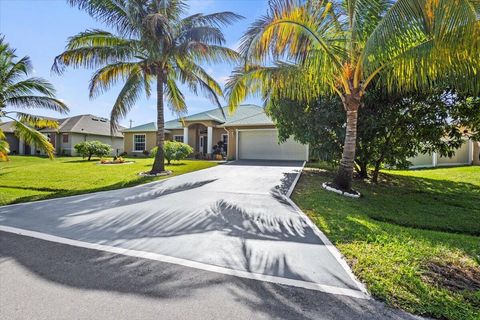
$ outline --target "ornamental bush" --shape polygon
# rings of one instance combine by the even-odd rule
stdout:
[[[166,161],[167,159],[167,164],[170,164],[172,160],[180,161],[186,159],[189,154],[193,153],[193,148],[187,144],[175,141],[165,141],[164,146],[164,154]],[[150,152],[150,157],[155,157],[156,153],[157,153],[158,147],[154,147]]]
[[[79,154],[84,158],[88,158],[88,161],[90,161],[92,156],[103,157],[108,156],[112,151],[112,149],[110,145],[102,143],[103,142],[97,141],[85,141],[75,145],[74,147],[78,154]]]

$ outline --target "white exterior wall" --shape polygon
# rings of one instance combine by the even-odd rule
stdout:
[[[446,166],[465,165],[472,164],[472,153],[469,146],[471,143],[468,139],[462,146],[455,151],[455,155],[451,158],[447,157],[441,157],[435,153],[433,154],[420,154],[416,157],[409,159],[412,164],[411,168],[435,167],[440,166]]]
[[[124,149],[123,137],[114,137],[94,135],[87,135],[75,133],[69,133],[69,139],[68,143],[63,143],[63,138],[61,133],[58,136],[57,142],[59,142],[59,146],[57,149],[58,154],[61,155],[65,154],[66,155],[76,156],[78,155],[73,147],[77,144],[86,141],[99,141],[103,143],[108,144],[112,147],[113,150],[111,154],[112,156],[114,155],[122,153]]]

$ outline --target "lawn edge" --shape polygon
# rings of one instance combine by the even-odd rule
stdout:
[[[306,222],[312,229],[317,236],[321,239],[328,251],[332,254],[335,259],[341,266],[350,278],[364,295],[367,300],[372,298],[366,287],[355,275],[348,264],[346,259],[344,255],[338,250],[328,238],[318,227],[301,209],[291,198],[291,196],[303,172],[306,162],[303,162],[301,169],[298,173],[286,195],[282,195],[283,197]]]
[[[0,205],[0,208],[3,208],[15,206],[22,205],[30,203],[40,203],[50,201],[54,201],[60,199],[71,198],[75,198],[80,196],[101,194],[102,193],[118,190],[130,188],[134,189],[135,188],[142,187],[148,185],[165,181],[178,176],[185,175],[204,170],[215,168],[218,164],[210,167],[192,171],[176,175],[165,176],[167,178],[162,178],[157,180],[138,184],[133,186],[129,186],[118,188],[98,191],[92,192],[88,192],[72,195],[51,198],[31,201],[8,204],[4,205]]]

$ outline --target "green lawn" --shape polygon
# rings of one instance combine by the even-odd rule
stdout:
[[[139,177],[138,172],[148,171],[154,160],[150,158],[142,158],[126,159],[135,161],[135,164],[113,165],[97,165],[98,161],[87,161],[77,157],[59,157],[52,161],[46,158],[25,156],[11,156],[9,162],[0,162],[0,205],[44,199],[127,187],[165,178]],[[174,176],[214,166],[215,162],[191,160],[186,160],[166,167],[173,172]]]
[[[346,257],[354,272],[367,286],[371,293],[389,304],[417,314],[449,319],[480,319],[480,166],[411,171],[387,171],[382,174],[382,184],[374,185],[363,182],[355,182],[353,186],[365,196],[359,199],[351,199],[323,190],[321,184],[332,179],[332,171],[306,168],[293,194],[293,199],[312,219]]]

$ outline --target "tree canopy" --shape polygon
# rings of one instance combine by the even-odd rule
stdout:
[[[234,72],[227,86],[229,97],[229,106],[233,110],[250,94],[259,94],[268,102],[272,99],[287,99],[310,102],[320,96],[337,95],[341,98],[346,114],[346,131],[341,163],[335,182],[336,186],[344,190],[350,189],[355,156],[357,117],[365,95],[375,83],[391,93],[404,93],[432,89],[439,83],[447,82],[456,90],[478,94],[480,90],[479,72],[480,58],[480,5],[478,0],[343,0],[333,1],[273,0],[270,4],[267,14],[256,20],[243,36],[240,47],[243,63]]]
[[[87,12],[93,17],[114,29],[115,33],[99,30],[87,30],[69,39],[65,52],[55,58],[53,70],[58,73],[62,73],[66,67],[97,69],[91,79],[89,89],[92,99],[120,82],[124,82],[111,111],[111,120],[112,130],[116,129],[119,121],[131,110],[142,94],[150,97],[152,90],[152,83],[156,81],[157,117],[157,145],[160,151],[155,158],[152,173],[164,171],[164,102],[164,98],[171,110],[181,116],[188,112],[184,95],[180,89],[180,84],[186,85],[194,94],[202,92],[221,108],[219,97],[223,96],[222,88],[217,82],[201,65],[205,63],[231,62],[238,58],[237,52],[224,46],[225,39],[221,28],[243,18],[233,12],[223,12],[208,14],[195,14],[185,17],[187,6],[186,1],[176,0],[68,0],[71,5]]]
[[[6,43],[5,38],[0,35],[0,123],[3,118],[14,121],[15,134],[29,145],[34,145],[47,153],[51,159],[54,155],[54,148],[48,140],[48,138],[37,130],[45,127],[54,128],[58,127],[58,123],[52,120],[33,115],[27,112],[34,109],[43,109],[52,110],[64,114],[69,111],[68,107],[60,100],[55,98],[55,91],[52,85],[47,81],[41,78],[35,77],[28,77],[33,68],[29,57],[27,56],[19,59],[12,48]],[[9,150],[3,133],[0,129],[0,158],[5,159]]]

